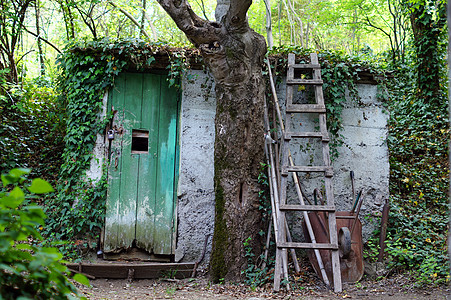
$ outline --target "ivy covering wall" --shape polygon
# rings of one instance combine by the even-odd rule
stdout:
[[[67,240],[71,242],[61,247],[69,249],[73,249],[73,243],[78,244],[87,240],[95,241],[88,247],[96,247],[96,241],[103,226],[107,186],[106,171],[98,182],[91,182],[85,174],[90,165],[96,140],[97,134],[104,134],[106,127],[110,120],[111,114],[102,119],[99,115],[102,105],[102,100],[106,91],[113,86],[115,77],[122,71],[143,71],[149,68],[155,61],[155,55],[164,56],[169,62],[169,71],[168,80],[171,85],[176,84],[176,80],[185,64],[186,58],[184,49],[175,51],[158,44],[150,44],[135,40],[116,42],[104,40],[69,44],[58,60],[60,73],[59,84],[60,101],[66,105],[66,134],[64,139],[65,147],[62,155],[63,159],[57,189],[59,194],[54,198],[50,199],[46,206],[48,217],[44,234],[51,240]],[[75,257],[80,253],[74,253]]]

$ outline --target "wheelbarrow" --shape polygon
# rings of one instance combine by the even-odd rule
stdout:
[[[343,211],[337,211],[336,214],[337,225],[338,243],[340,255],[340,265],[342,282],[356,282],[360,280],[364,273],[363,253],[362,230],[362,225],[358,217],[358,213]],[[327,219],[328,215],[326,212],[310,212],[309,216],[317,243],[329,243],[329,231]],[[322,258],[325,270],[330,282],[333,280],[332,271],[331,250],[320,250],[320,254]],[[309,260],[318,276],[322,275],[315,256],[312,250],[307,250]],[[307,242],[311,242],[305,223],[303,221],[303,231],[306,238]]]

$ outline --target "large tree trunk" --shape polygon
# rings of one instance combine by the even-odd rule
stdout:
[[[446,24],[446,1],[437,1],[436,11],[430,7],[426,1],[411,7],[410,19],[413,33],[416,58],[416,67],[418,90],[417,94],[420,99],[424,99],[427,102],[433,102],[439,100],[440,90],[441,63],[442,59],[439,49],[442,37],[441,35]]]
[[[216,282],[223,278],[230,280],[239,280],[247,263],[243,242],[251,236],[256,252],[259,248],[260,241],[257,233],[261,226],[261,214],[258,209],[259,205],[258,193],[260,189],[257,179],[263,157],[264,134],[263,119],[264,84],[262,76],[262,64],[266,49],[265,39],[248,27],[246,16],[247,11],[252,1],[235,0],[218,3],[217,15],[218,22],[209,22],[196,16],[185,0],[158,0],[162,6],[175,21],[177,25],[200,50],[215,79],[217,103],[215,126],[216,126],[215,153],[215,192],[216,202],[213,250],[210,262],[211,278]]]

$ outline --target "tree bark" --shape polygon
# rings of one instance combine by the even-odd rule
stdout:
[[[216,12],[217,22],[204,21],[192,11],[186,0],[158,0],[161,5],[195,46],[199,48],[215,79],[217,103],[215,125],[215,173],[214,177],[215,189],[215,224],[212,255],[210,262],[211,279],[216,282],[223,278],[227,280],[240,280],[242,270],[246,267],[247,261],[243,244],[246,238],[251,237],[257,255],[260,248],[261,241],[257,234],[261,226],[261,214],[258,208],[260,187],[257,180],[264,157],[263,149],[264,141],[263,111],[264,91],[264,83],[262,75],[262,67],[266,46],[264,38],[249,28],[246,15],[252,1],[244,0],[219,1]]]
[[[141,4],[142,12],[141,19],[140,30],[139,37],[143,36],[144,34],[145,20],[145,15],[147,7],[147,5],[146,0],[142,0]]]
[[[414,43],[416,58],[416,70],[418,89],[418,97],[430,102],[439,100],[440,86],[441,52],[439,51],[442,34],[446,25],[446,1],[437,1],[436,12],[428,7],[429,3],[421,1],[411,8],[410,18],[414,39]]]
[[[270,0],[264,0],[266,11],[266,29],[267,37],[268,47],[271,48],[274,46],[272,31],[271,9],[271,7]]]
[[[45,76],[45,55],[43,51],[42,42],[40,38],[40,22],[39,24],[40,18],[40,1],[36,0],[35,5],[35,17],[36,29],[36,33],[38,36],[37,40],[38,52],[40,68],[40,74],[41,76]]]
[[[8,68],[9,71],[5,78],[8,82],[17,83],[18,81],[18,74],[15,56],[15,52],[21,37],[23,24],[27,10],[32,1],[28,0],[22,1],[0,0],[0,10],[3,14],[0,14],[0,49],[1,59],[0,65],[4,68]]]

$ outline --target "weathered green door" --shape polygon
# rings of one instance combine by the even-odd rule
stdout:
[[[117,131],[114,140],[110,141],[108,179],[108,194],[106,208],[104,252],[118,252],[123,249],[129,248],[133,245],[157,255],[174,253],[174,243],[175,221],[174,212],[178,171],[178,103],[179,96],[176,90],[169,88],[166,79],[166,75],[150,74],[125,73],[118,76],[114,87],[109,94],[109,110],[117,111],[112,122]]]

